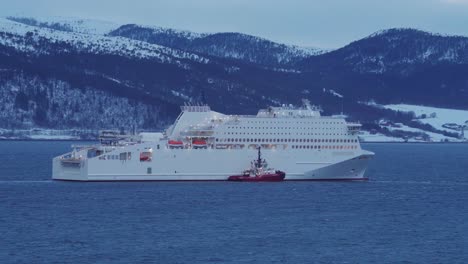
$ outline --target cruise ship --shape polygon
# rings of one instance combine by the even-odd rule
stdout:
[[[361,149],[357,134],[361,129],[361,124],[347,122],[343,116],[321,116],[319,108],[310,104],[308,100],[304,100],[301,107],[286,105],[259,110],[256,115],[227,115],[211,110],[208,105],[185,105],[181,107],[181,113],[170,127],[162,133],[141,133],[136,136],[127,136],[113,131],[101,132],[100,144],[85,146],[72,146],[72,151],[54,158],[52,178],[56,180],[87,181],[171,181],[227,180],[229,176],[238,174],[246,169],[256,157],[258,148],[262,149],[262,155],[269,165],[286,173],[285,180],[366,180],[365,172],[369,161],[375,153]]]

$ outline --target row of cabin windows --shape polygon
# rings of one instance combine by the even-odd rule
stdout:
[[[256,139],[244,138],[236,138],[218,139],[217,137],[216,142],[297,142],[318,143],[322,142],[327,143],[356,143],[359,141],[356,139],[264,139],[266,138],[261,139],[255,138]]]
[[[351,145],[339,145],[341,146],[333,145],[311,145],[293,145],[292,148],[295,149],[357,149],[358,147],[359,146]]]
[[[312,127],[308,126],[306,127],[227,127],[227,129],[237,129],[241,130],[250,129],[285,129],[289,130],[294,129],[313,129],[332,130],[341,129],[345,129],[345,127],[344,126],[334,127]]]
[[[303,121],[247,121],[247,123],[264,124],[314,124],[323,125],[340,124],[344,124],[344,122],[332,122],[328,121],[324,122]]]
[[[260,132],[251,132],[253,133],[247,132],[224,132],[222,134],[235,135],[245,135],[243,134],[252,135],[347,135],[347,133],[285,133],[278,133]],[[221,134],[221,133],[215,133],[217,134]]]

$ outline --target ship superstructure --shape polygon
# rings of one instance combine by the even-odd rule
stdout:
[[[245,169],[256,156],[258,147],[262,148],[262,154],[271,166],[286,172],[286,180],[361,180],[366,179],[364,175],[369,159],[375,154],[361,149],[357,135],[361,125],[357,123],[349,123],[341,116],[321,116],[319,108],[310,105],[306,99],[302,107],[285,106],[260,109],[256,115],[226,115],[213,111],[206,105],[186,105],[181,107],[182,111],[174,123],[164,133],[141,133],[139,137],[121,136],[116,133],[105,133],[105,140],[101,140],[101,144],[90,146],[75,146],[72,152],[53,158],[53,179],[64,180],[94,181],[145,180],[226,180],[229,176]]]

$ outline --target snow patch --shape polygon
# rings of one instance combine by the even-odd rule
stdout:
[[[328,93],[334,96],[341,98],[345,97],[344,96],[331,89],[329,90],[328,90],[325,88],[323,88],[323,92],[326,93]]]
[[[361,131],[359,135],[359,138],[361,142],[404,142],[404,139],[400,138],[387,136],[379,133],[373,134],[371,134],[367,131]]]
[[[468,110],[461,110],[442,108],[415,105],[403,104],[391,104],[387,105],[383,105],[382,107],[396,111],[409,112],[414,112],[417,117],[421,117],[426,114],[426,118],[419,118],[416,120],[424,124],[428,124],[432,126],[437,129],[452,132],[454,132],[454,130],[447,129],[442,126],[445,124],[450,123],[454,123],[460,125],[464,125],[468,120]],[[435,112],[435,117],[429,117]]]

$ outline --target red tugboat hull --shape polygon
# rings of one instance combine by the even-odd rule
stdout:
[[[235,175],[228,177],[228,181],[241,181],[258,182],[263,181],[270,182],[283,181],[285,177],[285,172],[279,171],[277,171],[274,173],[265,174],[253,176],[243,175]]]

